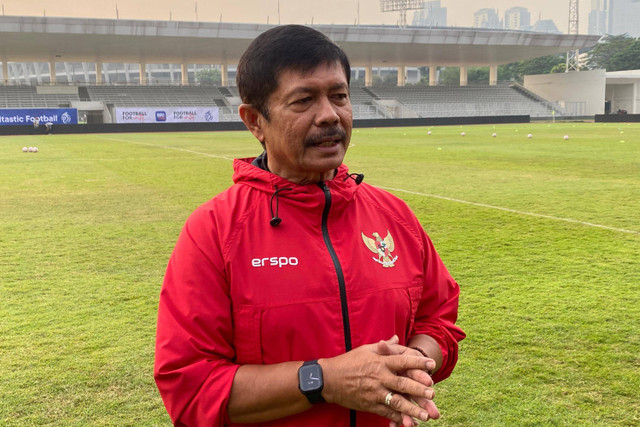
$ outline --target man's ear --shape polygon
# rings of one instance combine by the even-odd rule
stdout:
[[[261,113],[254,107],[249,104],[241,104],[238,108],[238,112],[240,117],[250,132],[264,145],[264,138],[263,124],[265,120]]]

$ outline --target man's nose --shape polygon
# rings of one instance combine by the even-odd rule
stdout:
[[[330,99],[324,97],[319,100],[320,103],[316,117],[316,123],[318,126],[330,124],[337,124],[340,118],[336,110],[337,106],[332,103]]]

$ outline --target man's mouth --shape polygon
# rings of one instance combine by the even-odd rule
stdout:
[[[346,139],[346,135],[345,131],[339,128],[331,128],[320,133],[322,134],[311,136],[305,140],[305,145],[309,146],[326,147],[331,147],[337,144],[341,144]]]
[[[342,142],[342,138],[337,137],[339,138],[328,139],[324,139],[313,143],[314,146],[323,147],[330,147],[336,144],[338,144]]]

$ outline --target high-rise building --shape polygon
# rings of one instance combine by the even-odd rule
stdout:
[[[551,33],[557,34],[561,34],[561,32],[558,28],[554,21],[550,19],[544,20],[539,20],[532,26],[526,29],[536,32]]]
[[[609,0],[609,12],[608,29],[607,33],[614,35],[627,34],[632,37],[640,37],[640,0]]]
[[[504,20],[504,29],[518,30],[530,26],[530,13],[527,8],[521,7],[514,7],[505,11]]]
[[[607,34],[616,35],[627,34],[633,37],[640,37],[640,0],[591,0],[591,10],[589,16],[589,34]]]
[[[591,0],[591,10],[589,14],[588,29],[588,33],[594,35],[599,35],[606,34],[608,31],[609,0]]]
[[[445,7],[441,7],[441,0],[436,0],[434,1],[428,1],[424,2],[423,8],[413,14],[413,18],[412,25],[415,26],[440,27],[447,27],[447,10]]]
[[[474,15],[473,27],[482,28],[502,28],[502,26],[496,9],[487,8],[483,8],[475,12]]]

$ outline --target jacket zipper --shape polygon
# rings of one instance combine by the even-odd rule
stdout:
[[[339,286],[342,312],[343,326],[345,341],[345,348],[347,352],[352,349],[352,345],[350,329],[350,325],[344,276],[342,268],[329,236],[328,229],[328,220],[331,204],[331,194],[328,186],[323,182],[317,183],[324,192],[325,200],[325,204],[322,215],[322,232],[324,241],[333,262],[337,277]],[[356,427],[356,414],[354,410],[350,410],[350,427]]]

